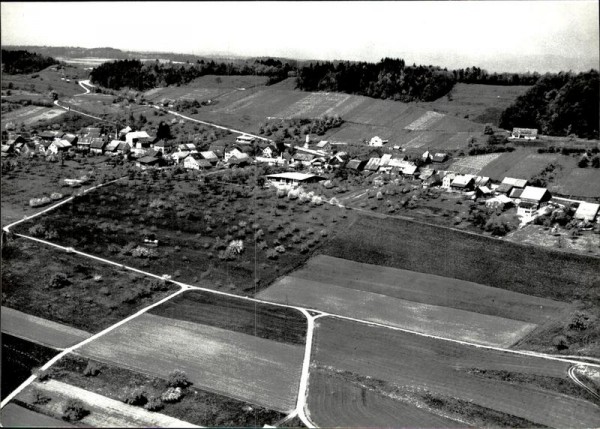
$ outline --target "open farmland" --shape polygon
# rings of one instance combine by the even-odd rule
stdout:
[[[82,88],[77,83],[78,79],[87,79],[87,72],[78,67],[66,66],[64,70],[56,71],[49,67],[39,72],[30,74],[22,74],[10,75],[2,72],[2,89],[5,90],[11,83],[14,90],[19,89],[41,94],[50,102],[49,93],[54,90],[61,97],[74,95],[83,92]]]
[[[113,363],[156,376],[165,378],[175,367],[184,370],[195,386],[214,392],[281,411],[292,410],[295,406],[304,351],[304,347],[287,344],[196,323],[167,318],[149,314],[144,314],[79,349],[78,353],[87,357]]]
[[[488,154],[465,157],[458,160],[454,162],[450,165],[449,170],[458,173],[463,174],[467,174],[478,175],[484,167],[498,158],[503,155],[500,153],[494,153]]]
[[[319,255],[309,261],[305,267],[280,280],[258,296],[263,299],[299,305],[349,317],[381,323],[428,334],[489,345],[509,346],[536,328],[538,323],[543,324],[567,307],[563,303],[533,297],[453,279],[426,274],[369,265],[327,256]]]
[[[525,93],[531,86],[517,86],[473,84],[457,83],[454,86],[449,96],[444,96],[432,102],[419,102],[416,104],[424,108],[446,113],[450,115],[468,119],[480,123],[491,123],[498,126],[501,113],[516,100],[517,97]]]
[[[574,166],[571,158],[558,154],[539,154],[527,149],[517,148],[515,151],[503,153],[497,158],[486,165],[480,172],[481,175],[489,177],[493,180],[501,180],[505,177],[519,178],[528,180],[542,171],[548,164],[560,162],[560,163],[567,162],[570,168]]]
[[[151,310],[150,314],[212,326],[271,340],[291,344],[304,345],[307,327],[305,317],[298,311],[293,309],[258,303],[237,298],[200,291],[190,291],[172,299],[165,303]]]
[[[1,420],[4,427],[75,427],[77,426],[60,419],[47,416],[43,414],[35,412],[14,403],[9,403],[1,410]]]
[[[57,117],[67,112],[63,109],[30,105],[7,113],[2,115],[2,123],[11,122],[15,124],[19,124],[30,125],[43,120],[49,120]]]
[[[573,168],[557,179],[555,183],[551,184],[549,187],[550,192],[570,196],[593,198],[597,199],[600,195],[600,169],[586,168]]]
[[[598,276],[596,258],[571,254],[530,246],[525,246],[496,239],[406,220],[389,218],[374,222],[369,217],[361,215],[352,225],[334,238],[321,252],[336,257],[366,263],[426,273],[463,280],[539,297],[568,302],[597,296]]]
[[[2,332],[40,344],[50,347],[63,349],[76,344],[90,337],[89,333],[61,324],[34,316],[29,315],[7,307],[2,307],[1,312]]]
[[[308,398],[308,407],[311,419],[321,427],[442,427],[446,428],[455,427],[464,427],[461,423],[435,414],[411,404],[402,402],[369,389],[361,385],[351,384],[336,374],[320,370],[312,369],[310,377],[310,394]]]
[[[309,399],[314,386],[319,398],[319,390],[328,389],[339,399],[351,394],[357,383],[363,382],[365,388],[408,405],[419,406],[444,403],[444,398],[452,398],[477,406],[477,414],[470,414],[474,407],[460,407],[453,409],[428,407],[428,411],[458,420],[462,426],[515,426],[513,416],[521,420],[520,426],[530,427],[538,425],[558,427],[597,427],[600,423],[600,407],[593,403],[588,393],[569,381],[567,373],[570,364],[491,350],[487,350],[346,321],[325,318],[317,321],[314,356],[311,371],[316,369],[327,376],[327,371],[334,372],[329,377],[343,376],[347,384],[335,384],[317,377],[314,384],[311,376],[309,391]],[[323,415],[324,421],[331,418],[327,407],[323,404],[309,401],[311,419],[320,424],[319,415]],[[369,395],[372,400],[361,405],[371,412],[384,408],[388,399],[380,403],[375,395]],[[409,420],[396,422],[395,426],[427,426],[428,419],[419,425]],[[494,371],[504,371],[508,376],[504,380],[491,377]],[[415,418],[407,413],[407,419]]]

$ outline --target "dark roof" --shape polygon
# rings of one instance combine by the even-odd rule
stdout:
[[[105,140],[101,138],[92,138],[90,141],[90,147],[93,148],[97,149],[101,149],[103,148],[105,144]]]
[[[354,160],[350,160],[346,165],[346,169],[347,168],[355,170],[360,170],[364,165],[364,161],[363,161],[356,159],[352,159]]]
[[[497,187],[495,191],[501,193],[507,194],[508,193],[513,189],[513,185],[505,183],[502,183]]]
[[[447,154],[443,153],[437,153],[431,158],[433,162],[444,162],[447,158],[448,157]]]
[[[153,164],[158,162],[159,160],[158,158],[151,156],[145,156],[143,157],[138,159],[137,162],[144,164]]]
[[[512,198],[519,198],[523,192],[524,190],[524,188],[513,188],[509,196]]]

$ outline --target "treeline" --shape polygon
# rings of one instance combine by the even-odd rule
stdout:
[[[485,70],[477,67],[471,67],[449,71],[436,66],[428,66],[418,65],[407,66],[403,59],[384,58],[379,63],[357,62],[318,62],[305,65],[298,69],[297,88],[308,91],[324,91],[341,92],[406,102],[415,101],[432,101],[448,93],[456,83],[470,83],[504,85],[532,85],[539,79],[540,75],[536,73],[527,73],[523,74],[513,73],[489,73]]]
[[[573,135],[584,138],[599,139],[599,75],[597,69],[586,72],[575,74],[568,72],[542,76],[533,87],[520,97],[502,113],[499,124],[501,128],[510,129],[517,127],[538,128],[542,134],[561,136]]]
[[[186,84],[199,77],[206,75],[257,75],[270,77],[267,84],[275,83],[288,77],[288,73],[293,69],[289,63],[273,59],[263,59],[239,63],[232,63],[198,60],[194,63],[179,64],[154,62],[143,62],[135,60],[121,60],[104,63],[93,69],[90,75],[93,82],[107,88],[118,90],[124,88],[128,88],[143,91],[157,87]]]
[[[60,63],[56,59],[27,51],[25,50],[8,50],[2,49],[1,54],[2,63],[4,72],[8,74],[25,74],[34,73],[44,69],[52,65]]]
[[[406,102],[419,100],[426,101],[432,101],[448,93],[456,82],[452,73],[435,66],[406,66],[405,61],[401,59],[384,58],[379,63],[357,62],[318,62],[299,68],[297,78],[297,88],[307,91],[322,91],[341,92],[372,97]]]

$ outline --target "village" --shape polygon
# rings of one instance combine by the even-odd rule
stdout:
[[[86,127],[75,133],[64,133],[59,130],[49,130],[31,133],[3,130],[2,159],[40,157],[49,162],[58,162],[62,160],[104,156],[112,161],[119,160],[142,171],[150,169],[182,169],[199,173],[198,180],[205,174],[217,175],[228,170],[257,165],[274,169],[275,173],[265,175],[266,185],[288,192],[295,189],[296,195],[308,183],[321,183],[323,190],[335,187],[340,194],[326,199],[338,205],[351,205],[358,202],[361,194],[370,198],[377,194],[377,189],[390,184],[406,194],[404,183],[409,183],[413,189],[436,189],[477,202],[489,212],[510,214],[517,217],[519,227],[537,222],[549,229],[548,234],[560,235],[560,230],[567,226],[571,237],[576,237],[583,231],[590,231],[599,221],[600,204],[574,199],[552,196],[547,188],[530,185],[528,180],[516,177],[505,177],[500,183],[495,183],[487,177],[453,171],[450,153],[408,150],[375,136],[357,146],[306,137],[304,144],[284,143],[249,134],[239,134],[234,141],[217,140],[198,149],[195,143],[176,143],[174,139],[156,138],[144,130],[134,130],[129,126],[113,133],[100,127]],[[513,141],[535,141],[538,130],[515,128],[507,138]],[[364,192],[351,192],[346,199],[339,178],[349,174],[353,177],[355,186]],[[81,180],[65,177],[67,185],[79,184]],[[47,197],[35,199],[35,204],[53,201]],[[510,228],[500,228],[498,235],[504,235]],[[185,119],[173,119],[171,124],[183,123]],[[349,157],[348,148],[358,155]],[[355,208],[366,207],[364,202]],[[368,194],[368,189],[373,189],[373,195]]]

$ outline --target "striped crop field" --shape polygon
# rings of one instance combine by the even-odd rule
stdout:
[[[495,160],[503,154],[501,153],[493,153],[491,154],[487,154],[474,156],[470,156],[459,159],[453,163],[451,165],[448,169],[451,171],[462,174],[469,174],[478,175],[483,168],[491,162]]]
[[[427,111],[427,112],[417,119],[409,124],[405,126],[405,129],[412,130],[412,131],[419,130],[426,130],[430,128],[434,123],[438,121],[444,117],[444,115],[436,112],[431,111]]]

